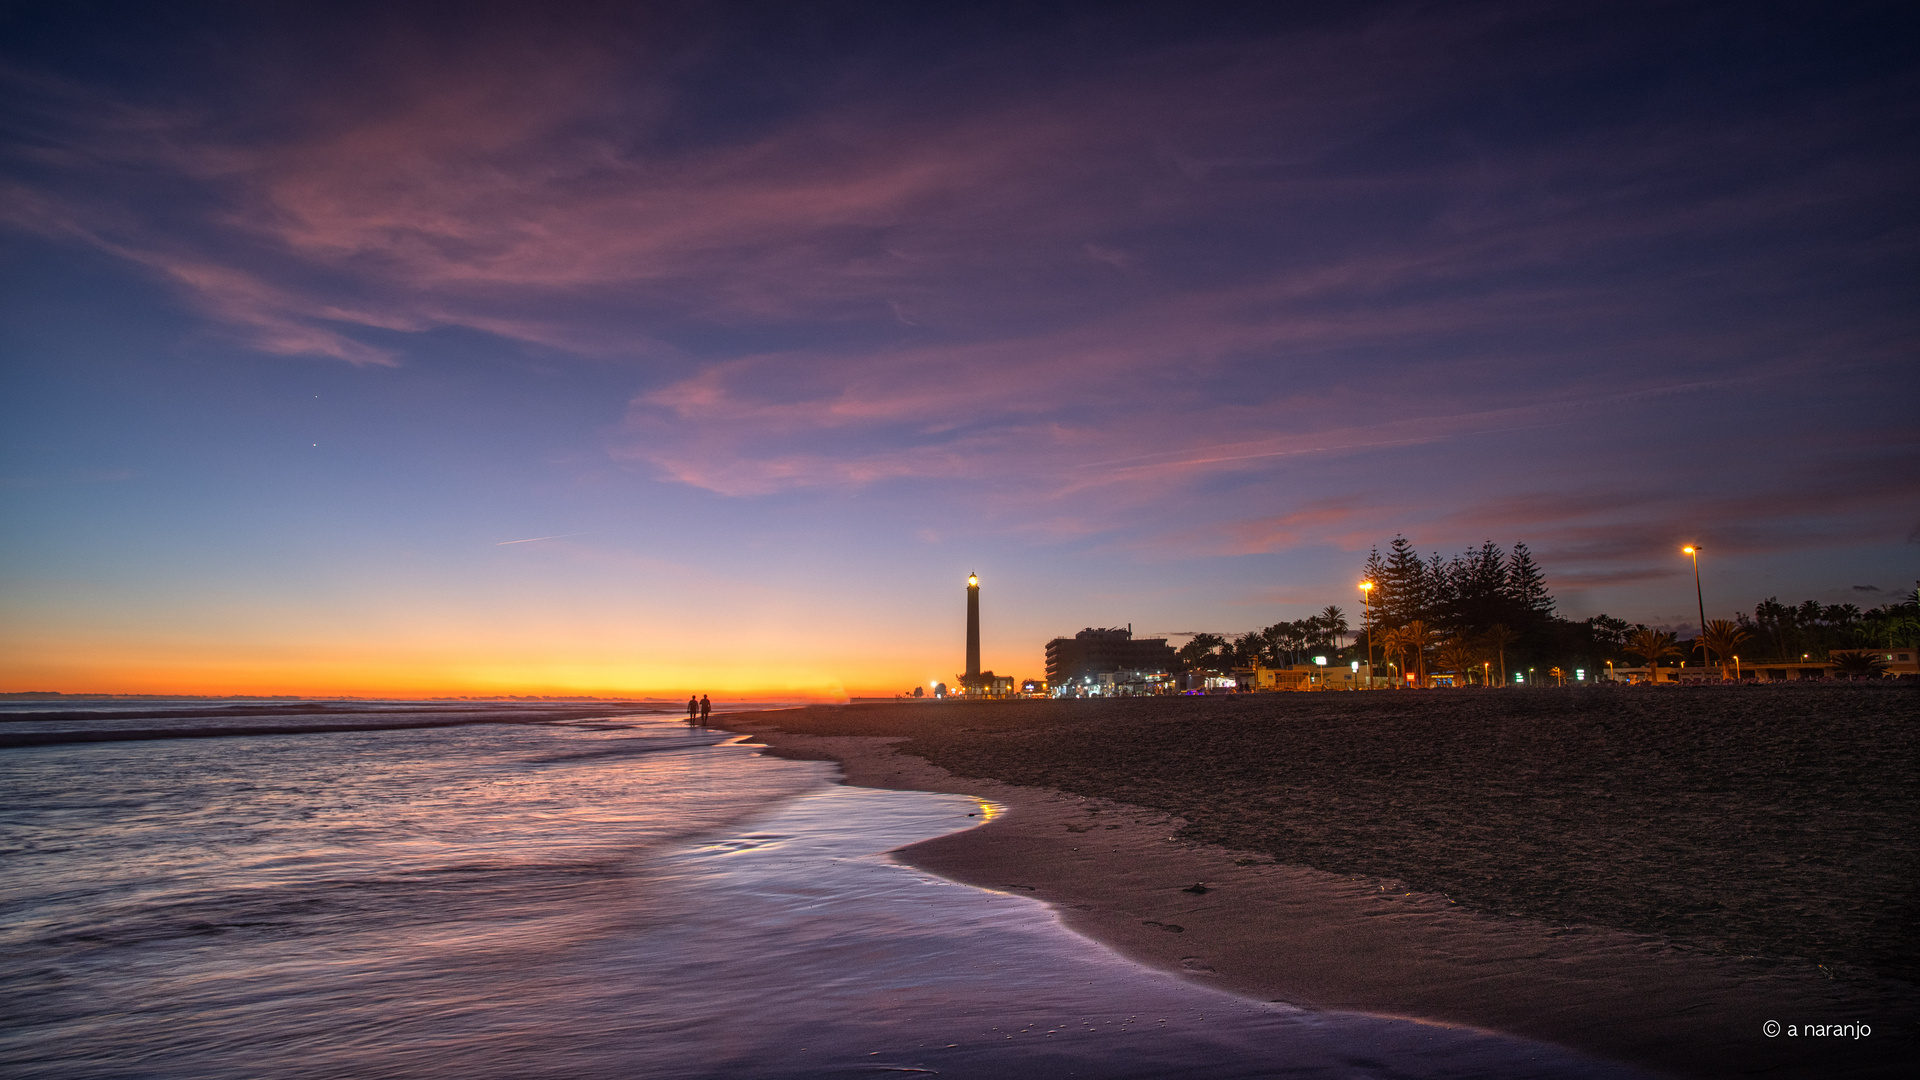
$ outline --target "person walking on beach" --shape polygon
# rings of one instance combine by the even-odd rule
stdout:
[[[690,696],[688,704],[688,722],[690,726],[695,725],[698,719],[699,713],[699,703],[696,697]]]
[[[707,696],[703,694],[700,698],[699,706],[700,726],[707,726],[707,722],[711,711],[711,705]]]

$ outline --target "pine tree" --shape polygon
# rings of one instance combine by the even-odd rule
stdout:
[[[1384,618],[1380,603],[1384,595],[1386,567],[1376,545],[1371,549],[1363,574],[1363,580],[1374,583],[1374,589],[1365,595],[1365,606],[1362,613],[1361,637],[1365,639],[1370,651],[1384,629]]]
[[[1427,599],[1426,570],[1424,562],[1404,536],[1397,536],[1390,545],[1379,592],[1386,594],[1378,601],[1384,624],[1390,627],[1403,626],[1424,616]]]
[[[1363,580],[1372,581],[1378,587],[1383,583],[1386,572],[1386,565],[1381,556],[1376,545],[1371,550],[1363,572]]]
[[[1515,622],[1515,615],[1506,599],[1508,571],[1506,552],[1490,540],[1477,549],[1466,552],[1456,562],[1456,597],[1451,625],[1456,629],[1474,633],[1481,632],[1496,624]]]
[[[1526,544],[1517,542],[1508,564],[1506,599],[1519,617],[1530,623],[1541,622],[1550,617],[1555,607],[1555,603],[1545,584],[1544,576],[1532,559]]]
[[[1456,574],[1458,559],[1449,562],[1442,559],[1438,552],[1433,552],[1429,557],[1423,577],[1424,593],[1420,617],[1429,624],[1436,626],[1447,625],[1457,599]]]

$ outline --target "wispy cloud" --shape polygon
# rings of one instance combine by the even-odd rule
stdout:
[[[1529,15],[1495,3],[1462,14],[1411,9],[1241,40],[1191,39],[1004,89],[982,77],[972,93],[884,93],[852,74],[752,123],[688,135],[682,78],[701,46],[652,43],[635,58],[586,36],[542,38],[532,64],[483,36],[377,68],[377,93],[295,111],[281,127],[226,123],[205,107],[132,105],[87,87],[13,74],[25,108],[4,201],[7,225],[112,254],[164,282],[218,329],[260,353],[404,366],[413,334],[458,327],[630,373],[628,405],[606,441],[613,460],[662,480],[730,496],[965,489],[979,517],[1011,532],[1201,554],[1244,554],[1326,543],[1349,547],[1417,521],[1443,536],[1523,529],[1591,580],[1626,580],[1635,551],[1696,520],[1752,551],[1829,541],[1873,510],[1857,485],[1723,481],[1694,435],[1639,424],[1674,400],[1724,401],[1851,364],[1884,375],[1910,353],[1914,319],[1853,319],[1846,283],[1914,255],[1920,232],[1887,227],[1869,238],[1823,226],[1899,197],[1912,170],[1871,147],[1889,108],[1884,84],[1758,113],[1632,109],[1547,138],[1511,138],[1489,116],[1520,107],[1477,61]],[[1497,442],[1561,484],[1549,494],[1499,495],[1472,460]],[[1562,40],[1511,77],[1546,81],[1615,63],[1607,42]],[[1581,480],[1639,466],[1657,441],[1661,483]],[[1342,493],[1341,462],[1374,462],[1365,497]]]
[[[587,535],[591,533],[574,533],[572,534],[562,534],[497,542],[495,546],[504,546],[537,542],[542,541],[564,539]]]

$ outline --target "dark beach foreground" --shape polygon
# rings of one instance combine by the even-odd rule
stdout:
[[[742,724],[788,754],[838,758],[854,784],[961,791],[1007,802],[1014,812],[986,827],[903,850],[905,861],[974,884],[1022,890],[1054,903],[1068,923],[1136,957],[1253,996],[1319,1007],[1386,1013],[1512,1032],[1683,1075],[1892,1075],[1913,1056],[1920,1009],[1920,794],[1915,749],[1920,689],[1902,686],[1770,687],[1393,692],[1115,700],[876,704],[763,713]],[[1869,1026],[1845,1035],[1764,1034],[1766,1023]]]

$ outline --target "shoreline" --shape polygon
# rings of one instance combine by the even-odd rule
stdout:
[[[1367,1013],[1530,1038],[1676,1076],[1778,1075],[1895,1076],[1913,1019],[1888,1011],[1900,1005],[1768,960],[1722,956],[1671,945],[1649,935],[1479,911],[1389,879],[1327,872],[1176,835],[1187,822],[1166,810],[955,773],[897,748],[908,736],[801,734],[779,726],[798,711],[728,715],[725,726],[764,742],[776,756],[839,762],[846,785],[963,794],[1004,805],[1009,812],[979,827],[892,851],[902,863],[973,886],[1030,896],[1048,904],[1067,927],[1137,962],[1240,995],[1317,1010]],[[1761,1031],[1764,1021],[1874,1024],[1867,1041],[1768,1039]]]

